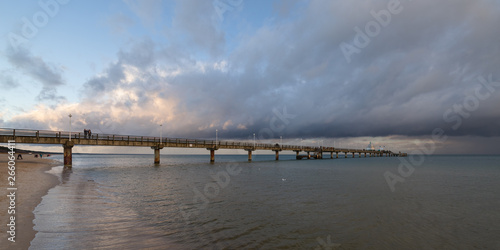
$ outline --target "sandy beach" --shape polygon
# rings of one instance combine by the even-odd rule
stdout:
[[[8,185],[8,154],[1,153],[0,156],[0,188],[1,192],[0,201],[0,223],[2,228],[0,235],[0,245],[2,249],[28,249],[36,233],[33,229],[34,225],[33,223],[34,217],[33,211],[37,205],[41,202],[42,197],[47,193],[49,189],[57,185],[59,181],[57,177],[44,172],[49,170],[54,166],[61,165],[61,163],[54,160],[35,158],[33,155],[23,154],[23,160],[16,160],[16,183],[15,187],[17,187],[15,199],[15,203],[16,231],[15,244],[7,239],[11,236],[6,232],[10,229],[7,227],[10,215],[8,213],[9,208]]]

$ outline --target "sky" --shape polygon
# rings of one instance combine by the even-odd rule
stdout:
[[[186,138],[215,139],[216,129],[219,140],[253,140],[253,133],[260,142],[364,148],[370,143],[387,149],[412,153],[427,152],[442,154],[500,154],[500,4],[494,0],[443,0],[439,1],[379,0],[338,1],[332,0],[177,0],[163,1],[153,0],[93,1],[49,0],[33,1],[0,1],[0,128],[69,131],[69,113],[73,132],[91,128],[94,134],[119,134]],[[82,147],[75,152],[92,152],[99,149]]]

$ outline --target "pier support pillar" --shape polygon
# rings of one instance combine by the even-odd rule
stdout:
[[[278,161],[279,159],[279,152],[277,149],[275,152],[275,160]]]
[[[64,153],[64,167],[68,167],[71,168],[72,166],[72,149],[74,145],[74,143],[70,141],[67,141],[64,145],[63,143]]]
[[[153,146],[150,148],[154,150],[154,164],[160,164],[160,150],[163,149],[163,145],[159,144],[157,146]]]
[[[298,150],[293,151],[296,152],[296,159],[299,160],[299,155],[300,151]],[[301,157],[300,159],[302,159]]]
[[[333,152],[331,152],[331,159],[333,159]]]
[[[315,158],[318,159],[322,159],[322,152],[317,152]]]
[[[247,150],[248,152],[248,161],[251,162],[252,160],[252,150]]]
[[[352,156],[352,158],[355,158],[355,153],[353,151]]]
[[[154,151],[154,164],[160,164],[160,150],[159,148],[155,148]]]
[[[309,158],[311,157],[310,152],[307,152],[307,159],[311,159]]]
[[[365,159],[367,157],[367,153],[365,151],[364,155]]]
[[[215,161],[215,151],[214,149],[210,149],[210,163],[214,163]]]
[[[358,154],[359,158],[363,157],[362,156],[362,153],[360,151]]]
[[[337,160],[339,157],[338,156],[338,152],[336,152],[336,156]]]
[[[345,152],[345,158],[347,158],[347,154],[349,153]]]

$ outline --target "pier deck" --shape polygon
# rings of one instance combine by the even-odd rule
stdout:
[[[55,131],[0,128],[0,143],[47,144],[58,144],[63,146],[64,150],[64,166],[72,166],[72,148],[77,145],[112,146],[147,147],[151,147],[155,153],[155,163],[159,165],[160,159],[160,150],[166,147],[181,148],[204,148],[210,151],[210,161],[215,162],[215,151],[221,149],[240,149],[248,151],[248,160],[252,161],[252,151],[259,150],[267,150],[274,151],[276,155],[276,160],[279,160],[279,152],[284,151],[295,151],[297,159],[308,158],[322,159],[324,153],[330,153],[330,158],[338,158],[339,153],[344,153],[346,159],[350,153],[354,159],[356,153],[360,158],[364,153],[364,157],[397,156],[407,156],[402,152],[396,153],[386,150],[379,151],[374,150],[339,148],[324,146],[319,147],[294,145],[233,141],[206,140],[179,138],[141,136],[127,135],[101,134],[92,134],[86,137],[81,133],[71,133],[67,131]],[[299,155],[300,152],[306,152],[307,156]]]

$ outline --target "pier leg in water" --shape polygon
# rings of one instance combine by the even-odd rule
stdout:
[[[155,157],[154,162],[155,164],[159,164],[160,162],[160,150],[159,148],[155,148],[154,151],[154,159]]]
[[[310,152],[307,152],[307,158],[310,159],[311,155],[310,156]]]
[[[338,158],[338,152],[336,152],[336,158]]]
[[[355,153],[353,151],[352,156],[352,158],[355,158]]]
[[[333,152],[331,152],[331,159],[333,159]]]
[[[72,166],[72,149],[74,145],[74,143],[70,141],[67,141],[64,145],[63,143],[64,153],[64,167],[68,167],[71,168]]]
[[[153,146],[150,148],[154,150],[154,164],[160,164],[160,150],[163,149],[163,145],[158,144],[157,146]]]
[[[252,160],[252,150],[247,150],[248,152],[248,161],[251,162]]]
[[[345,152],[345,158],[347,158],[347,154],[349,153]]]
[[[298,161],[299,157],[299,152],[301,151],[298,150],[293,151],[296,152],[296,158]],[[300,159],[301,159],[301,158],[300,157]]]
[[[219,149],[217,148],[208,148],[206,149],[210,151],[210,163],[214,163],[215,161],[215,150]]]
[[[279,152],[277,149],[275,152],[275,160],[278,161],[279,159]]]

